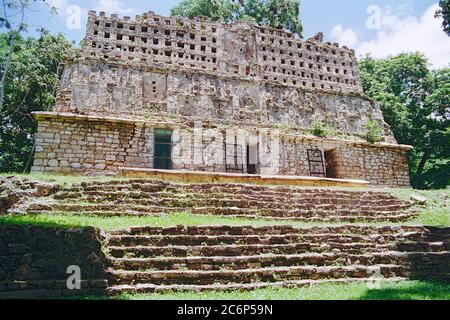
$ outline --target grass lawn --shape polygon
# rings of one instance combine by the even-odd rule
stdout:
[[[248,291],[216,292],[199,292],[173,293],[155,294],[121,295],[117,297],[86,296],[80,297],[76,297],[76,299],[109,299],[132,300],[450,300],[450,284],[422,281],[405,281],[397,283],[381,283],[379,288],[375,289],[368,287],[367,283],[333,284],[321,284],[310,287],[296,288],[271,288]]]
[[[59,215],[47,214],[25,215],[16,215],[0,216],[0,224],[29,225],[36,225],[56,227],[81,227],[92,226],[106,230],[111,230],[130,227],[131,226],[142,226],[147,225],[159,227],[165,227],[177,225],[186,225],[190,226],[199,225],[244,225],[249,226],[286,225],[291,225],[295,227],[329,226],[330,223],[313,222],[309,223],[286,220],[288,221],[256,219],[234,218],[209,215],[190,214],[189,212],[181,212],[179,213],[172,213],[161,216],[154,216],[132,217],[128,216],[118,217],[101,217],[74,215]],[[386,225],[386,223],[379,223],[379,225]]]
[[[348,223],[312,222],[301,222],[289,220],[281,221],[277,220],[234,218],[210,215],[203,215],[191,214],[188,212],[181,212],[179,213],[172,213],[160,216],[152,216],[134,217],[130,216],[114,217],[106,217],[73,215],[51,214],[21,215],[12,215],[0,216],[0,224],[27,225],[36,225],[58,227],[84,227],[91,226],[106,230],[111,230],[125,228],[132,226],[142,226],[147,225],[161,227],[180,225],[244,225],[258,227],[256,226],[279,225],[290,225],[294,227],[302,227],[325,226],[344,224]],[[370,223],[357,223],[361,224],[374,226],[393,225],[422,225],[447,227],[450,226],[450,211],[448,207],[444,208],[429,209],[424,208],[420,213],[418,218],[404,223],[388,223],[384,222]]]

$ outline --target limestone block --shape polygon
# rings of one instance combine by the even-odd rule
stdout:
[[[54,159],[48,161],[48,166],[53,167],[58,167],[59,165],[59,161]]]
[[[71,168],[75,169],[79,169],[81,168],[81,164],[79,163],[75,163],[77,162],[73,163],[70,164]]]

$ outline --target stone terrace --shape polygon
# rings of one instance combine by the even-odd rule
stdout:
[[[85,183],[71,187],[62,188],[53,195],[38,202],[34,200],[20,207],[19,211],[30,213],[53,213],[104,216],[141,216],[150,215],[159,216],[167,213],[188,211],[194,214],[208,214],[233,217],[291,220],[310,222],[328,222],[381,221],[402,222],[413,218],[417,215],[410,202],[405,202],[386,192],[360,191],[348,191],[324,189],[302,188],[286,186],[273,187],[239,184],[182,184],[138,179],[118,181]]]
[[[255,228],[248,226],[233,227],[227,226],[203,226],[189,227],[181,226],[164,228],[140,227],[110,232],[107,237],[109,269],[110,278],[108,292],[112,294],[123,293],[144,293],[165,291],[242,290],[261,288],[270,286],[287,287],[329,282],[376,281],[382,278],[395,281],[407,279],[441,279],[449,281],[450,259],[450,229],[415,227],[369,227],[348,225],[335,227],[298,229],[287,226]]]
[[[92,229],[93,237],[102,264],[94,275],[93,290],[106,288],[107,294],[164,292],[170,291],[243,290],[271,287],[292,287],[324,283],[345,283],[357,281],[400,281],[411,279],[450,281],[450,228],[444,228],[391,224],[406,221],[416,215],[410,202],[403,201],[386,192],[276,186],[264,186],[240,184],[184,184],[140,179],[86,182],[69,186],[7,178],[0,181],[2,214],[66,214],[103,217],[116,216],[160,216],[172,212],[188,211],[194,214],[215,214],[228,217],[263,218],[279,221],[288,219],[293,221],[322,222],[320,226],[299,228],[287,225],[270,225],[259,227],[248,225],[204,225],[188,226],[180,225],[167,227],[141,226],[99,232]],[[32,281],[25,281],[18,286],[12,278],[0,283],[0,291],[29,292],[51,290],[59,293],[62,289],[39,273],[33,273]],[[11,262],[10,270],[26,264],[21,256],[8,249],[3,259]],[[86,247],[85,243],[73,243],[70,247]],[[391,225],[377,226],[368,222],[386,223]],[[35,235],[34,230],[23,241]],[[340,222],[340,224],[325,224],[328,222]]]

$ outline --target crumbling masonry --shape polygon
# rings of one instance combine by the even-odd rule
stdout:
[[[116,173],[126,168],[192,170],[257,174],[309,176],[362,179],[379,186],[409,186],[407,153],[411,147],[397,144],[377,104],[364,96],[354,51],[336,44],[324,43],[321,34],[304,41],[285,31],[237,22],[229,24],[214,23],[204,18],[190,20],[178,17],[163,17],[150,12],[138,17],[134,20],[90,12],[82,56],[64,71],[56,104],[52,112],[39,112],[34,115],[39,123],[34,164],[32,168],[34,172],[95,173]],[[364,140],[365,125],[369,119],[377,121],[382,129],[383,143],[372,144]],[[321,138],[308,134],[308,130],[319,121],[326,124],[334,132],[333,137]]]

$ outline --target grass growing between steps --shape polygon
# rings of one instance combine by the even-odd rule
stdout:
[[[154,216],[140,217],[127,216],[121,217],[102,217],[59,214],[46,214],[15,216],[0,216],[0,224],[42,225],[46,226],[73,227],[91,226],[108,230],[124,228],[132,226],[150,225],[154,226],[193,225],[245,225],[254,226],[277,225],[291,225],[295,227],[328,226],[326,225],[350,224],[348,223],[313,222],[308,223],[288,220],[281,221],[262,219],[234,218],[209,215],[193,215],[187,212],[169,214],[158,217]],[[361,223],[375,226],[390,225],[401,225],[405,224],[414,225],[442,226],[450,226],[450,189],[440,190],[417,190],[409,189],[371,188],[317,187],[323,189],[363,191],[387,191],[405,200],[409,200],[412,195],[420,195],[427,198],[426,204],[416,207],[419,211],[419,217],[406,223],[387,223],[383,222],[371,223]],[[101,176],[77,176],[42,174],[13,174],[17,177],[69,185],[86,181],[106,181],[129,180],[124,178]],[[12,174],[0,174],[1,178]],[[303,187],[309,189],[315,189],[312,187]]]
[[[380,289],[370,289],[366,283],[334,284],[321,284],[310,287],[294,288],[269,288],[250,291],[214,292],[197,292],[131,295],[127,294],[112,298],[108,297],[90,296],[78,297],[75,299],[110,299],[133,300],[450,300],[450,284],[445,284],[437,282],[417,281],[406,281],[397,283],[381,283]]]
[[[149,226],[164,227],[178,225],[185,225],[189,226],[200,225],[229,225],[236,226],[243,225],[256,227],[260,226],[277,225],[290,225],[294,227],[305,227],[324,226],[348,224],[361,224],[374,226],[397,225],[420,225],[450,227],[450,210],[447,208],[440,208],[432,209],[424,208],[416,219],[403,223],[388,223],[384,222],[368,223],[341,223],[319,222],[301,222],[289,220],[280,221],[276,220],[256,219],[234,218],[211,215],[195,215],[188,212],[172,213],[161,216],[150,216],[134,217],[130,216],[114,217],[104,217],[63,214],[46,214],[12,215],[0,216],[0,225],[35,225],[66,228],[69,227],[84,227],[91,226],[106,230],[110,230],[126,228],[133,226]]]
[[[237,226],[242,225],[250,226],[283,225],[292,225],[298,227],[306,227],[331,225],[328,223],[309,223],[290,221],[284,221],[257,219],[232,218],[210,215],[195,215],[188,212],[181,212],[179,213],[172,213],[161,216],[151,216],[133,217],[129,216],[115,217],[102,217],[75,215],[49,214],[17,215],[0,216],[0,225],[4,224],[23,225],[35,225],[57,227],[82,227],[91,226],[106,230],[111,230],[125,228],[132,226],[147,226],[165,227],[177,225],[185,225],[189,226],[200,225],[233,225]]]

